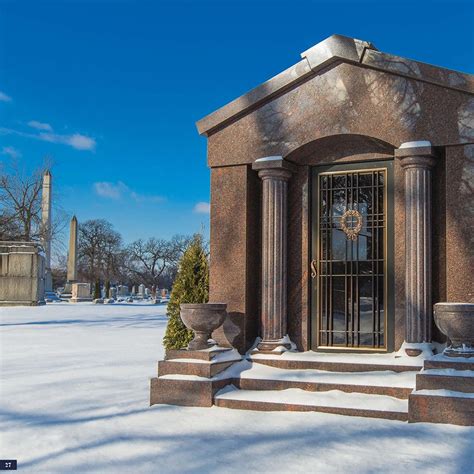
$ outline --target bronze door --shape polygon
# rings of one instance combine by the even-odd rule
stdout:
[[[388,257],[387,253],[389,213],[387,202],[391,162],[368,165],[356,165],[336,166],[324,169],[313,168],[313,243],[311,269],[312,283],[312,320],[313,348],[338,348],[376,350],[387,350],[388,271]]]

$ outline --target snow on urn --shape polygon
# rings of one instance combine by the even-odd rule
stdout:
[[[444,351],[445,355],[457,357],[474,357],[474,303],[438,303],[434,305],[434,319],[436,324],[443,334],[448,337],[451,343]]]
[[[223,324],[227,314],[226,309],[228,304],[220,303],[201,303],[197,304],[180,304],[180,315],[183,322],[186,327],[194,332],[195,336],[188,346],[188,350],[200,350],[207,349],[213,345],[207,342],[211,337],[212,332],[218,328]]]

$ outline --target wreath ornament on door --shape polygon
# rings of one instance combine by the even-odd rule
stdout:
[[[340,226],[344,233],[346,234],[347,238],[353,241],[357,240],[359,234],[362,228],[362,222],[363,224],[362,216],[357,210],[351,209],[347,209],[343,214],[340,219]]]

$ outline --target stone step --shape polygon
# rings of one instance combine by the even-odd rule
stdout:
[[[271,356],[264,354],[257,354],[250,357],[252,362],[282,369],[293,370],[305,370],[309,369],[339,372],[358,372],[381,371],[406,372],[419,372],[423,366],[423,359],[405,357],[398,360],[392,356],[384,355],[374,355],[332,354],[316,354],[308,356],[309,353],[286,353],[280,356]]]
[[[211,352],[205,351],[168,351],[166,359],[158,362],[158,376],[170,375],[174,374],[179,375],[186,375],[210,378],[218,374],[236,362],[241,361],[241,355],[235,350],[230,350],[224,349]],[[192,358],[193,355],[201,357],[199,358]],[[175,356],[178,358],[168,358]]]
[[[161,377],[161,376],[174,374],[181,375],[192,375],[202,377],[211,378],[224,370],[233,364],[233,361],[217,363],[206,363],[203,361],[192,361],[185,359],[179,359],[177,360],[166,360],[158,362],[158,376]]]
[[[233,349],[215,346],[214,346],[206,350],[192,350],[182,349],[176,350],[170,349],[166,350],[165,355],[165,360],[184,359],[194,359],[206,361],[210,361],[214,359],[218,356],[221,356],[225,353],[229,353]]]
[[[213,397],[216,392],[224,387],[228,384],[228,380],[212,380],[196,376],[182,375],[173,374],[152,378],[150,382],[150,405],[161,404],[167,404],[183,406],[208,407],[213,406]]]
[[[283,390],[295,388],[311,392],[338,390],[349,393],[353,392],[380,395],[385,395],[402,399],[406,399],[415,387],[415,372],[372,371],[366,372],[333,372],[314,370],[281,369],[254,364],[250,369],[242,371],[239,378],[234,378],[232,382],[240,389],[251,390]]]
[[[446,390],[418,390],[409,395],[409,422],[423,422],[452,424],[464,426],[474,426],[474,393],[469,393]]]
[[[469,358],[459,357],[450,357],[439,354],[430,359],[425,360],[424,365],[424,369],[448,369],[467,370],[474,371],[474,357]]]
[[[470,393],[474,393],[474,371],[470,370],[459,370],[446,368],[448,369],[426,369],[416,375],[416,390],[438,390],[442,389],[460,392]]]
[[[337,390],[333,390],[325,392],[310,392],[294,388],[279,391],[255,390],[241,390],[232,385],[224,388],[216,393],[213,401],[216,406],[235,409],[266,411],[313,411],[345,415],[390,419],[404,421],[408,420],[408,401],[382,395],[354,393],[347,393]]]

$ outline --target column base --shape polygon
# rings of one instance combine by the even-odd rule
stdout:
[[[426,357],[431,357],[435,352],[435,348],[433,344],[424,342],[418,343],[410,343],[405,341],[402,345],[399,352],[402,355],[406,355],[410,357],[415,357],[419,356],[423,354]]]
[[[250,353],[254,354],[269,353],[276,355],[279,355],[292,349],[292,345],[290,340],[287,335],[286,337],[276,340],[264,340],[259,343],[256,348]]]

